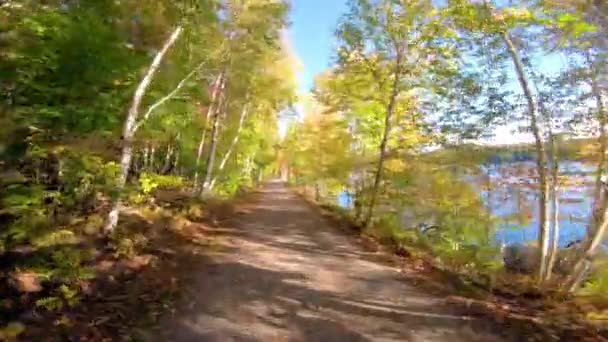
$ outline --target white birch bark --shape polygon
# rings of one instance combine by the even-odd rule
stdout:
[[[198,147],[196,160],[195,165],[194,186],[198,187],[199,174],[200,164],[202,157],[206,140],[206,134],[208,130],[207,126],[212,115],[216,109],[218,96],[223,89],[224,77],[224,71],[218,75],[216,79],[213,83],[212,94],[210,104],[206,114],[205,124]]]
[[[591,88],[592,94],[596,102],[597,112],[597,118],[599,126],[599,134],[598,139],[600,150],[596,173],[596,182],[594,192],[592,214],[592,220],[596,221],[595,224],[590,224],[588,230],[588,235],[591,240],[594,233],[593,228],[601,218],[601,214],[605,208],[600,205],[605,202],[602,197],[605,195],[601,178],[606,173],[606,154],[608,150],[608,144],[606,130],[606,125],[608,124],[608,120],[601,90],[597,80],[598,72],[597,68],[588,53],[586,57],[590,68],[591,74]]]
[[[211,180],[213,174],[214,164],[216,155],[217,145],[219,138],[219,126],[221,119],[221,104],[220,104],[217,111],[215,111],[213,118],[213,122],[211,134],[211,143],[206,165],[206,171],[205,176],[201,190],[201,194],[206,194],[210,190],[210,186]]]
[[[559,163],[557,153],[557,144],[555,136],[551,132],[551,155],[553,163],[551,171],[551,177],[552,181],[551,188],[551,198],[552,196],[551,208],[552,218],[551,216],[552,237],[548,259],[545,280],[550,280],[552,276],[552,272],[556,263],[559,247],[559,237],[560,233],[559,220]]]
[[[120,174],[116,184],[117,195],[112,202],[111,209],[108,214],[104,228],[104,233],[109,234],[113,232],[118,223],[119,213],[121,205],[121,197],[127,178],[131,164],[133,153],[133,140],[136,130],[135,131],[136,124],[139,114],[139,108],[143,98],[154,76],[166,54],[179,37],[184,29],[179,25],[165,42],[162,48],[156,55],[154,59],[136,90],[123,127],[121,162],[120,163]]]
[[[540,264],[538,276],[538,280],[541,281],[546,278],[547,264],[547,259],[549,248],[549,239],[550,235],[548,223],[548,192],[547,169],[544,142],[543,137],[538,121],[536,103],[527,78],[521,58],[515,46],[512,41],[508,32],[504,32],[502,38],[514,64],[518,80],[528,104],[528,114],[530,121],[530,126],[535,140],[537,169],[539,180],[539,232]]]
[[[144,115],[143,115],[141,120],[135,125],[134,130],[136,131],[143,125],[153,112],[166,102],[175,96],[192,77],[204,66],[205,62],[201,62],[198,66],[194,68],[191,72],[184,77],[172,91],[156,102],[149,107]]]
[[[248,114],[249,108],[249,104],[246,104],[243,108],[239,120],[237,131],[234,137],[228,150],[222,159],[218,167],[218,169],[209,186],[209,190],[212,190],[217,180],[218,175],[224,168],[226,164],[234,149],[238,143],[241,131],[245,120]]]
[[[608,228],[608,210],[605,209],[600,220],[594,230],[595,232],[593,237],[586,245],[584,253],[575,265],[573,272],[567,281],[568,291],[571,292],[575,292],[580,286],[585,279],[594,259],[596,256],[603,239]],[[605,203],[602,207],[606,208]]]

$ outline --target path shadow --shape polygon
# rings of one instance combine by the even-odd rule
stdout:
[[[266,341],[268,337],[283,341],[287,337],[294,341],[372,341],[339,321],[340,317],[350,317],[360,321],[380,319],[403,326],[403,330],[395,331],[393,323],[378,327],[373,337],[401,341],[409,339],[409,331],[426,330],[449,331],[471,325],[474,321],[466,317],[430,312],[425,304],[404,306],[350,299],[332,292],[309,288],[299,272],[278,272],[251,266],[244,263],[215,263],[202,259],[197,261],[207,266],[183,301],[179,313],[174,317],[161,340],[182,341],[225,341],[228,336],[237,341]]]
[[[158,327],[157,341],[369,341],[379,339],[390,341],[405,341],[426,336],[444,336],[470,341],[493,341],[487,336],[496,336],[497,328],[488,323],[452,313],[444,308],[429,306],[428,295],[412,287],[399,293],[408,299],[406,304],[373,298],[362,299],[345,293],[320,289],[310,283],[305,270],[292,269],[288,271],[272,265],[284,261],[278,259],[262,264],[248,253],[238,257],[239,250],[233,246],[214,257],[199,255],[192,262],[198,266],[199,272],[191,274],[188,289],[174,315],[170,316]],[[296,261],[316,260],[330,258],[346,265],[353,260],[365,259],[373,262],[373,257],[354,244],[351,238],[329,230],[322,217],[308,209],[303,201],[276,183],[252,196],[253,205],[222,226],[224,238],[279,251],[288,258],[294,255]],[[352,281],[369,282],[369,288],[379,288],[398,279],[398,274],[384,271],[376,277],[353,277]],[[359,325],[366,325],[366,335],[362,333]],[[514,339],[504,334],[505,339]],[[472,333],[483,331],[492,333]]]

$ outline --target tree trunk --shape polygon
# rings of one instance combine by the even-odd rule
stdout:
[[[137,175],[140,173],[141,167],[141,154],[136,152],[135,150],[134,154],[132,166],[133,172],[136,176]]]
[[[184,175],[182,171],[179,166],[180,158],[180,150],[178,149],[176,149],[175,156],[172,169],[175,170],[176,170],[177,175],[181,176],[185,176]]]
[[[210,189],[210,185],[213,173],[215,159],[219,134],[219,125],[221,117],[221,104],[219,104],[218,109],[213,116],[213,122],[211,134],[211,143],[209,153],[207,158],[205,178],[201,190],[201,194],[206,194]]]
[[[237,144],[239,140],[240,134],[242,130],[243,125],[248,113],[249,109],[249,104],[245,104],[241,113],[238,126],[237,131],[226,154],[224,156],[220,163],[216,174],[211,182],[209,186],[209,190],[213,189],[218,176],[219,172],[223,170],[229,158]]]
[[[553,131],[553,122],[554,118],[552,112],[546,108],[542,96],[538,102],[541,114],[543,114],[545,118],[548,131],[549,141],[549,149],[550,159],[552,163],[550,176],[551,180],[549,194],[551,198],[551,223],[549,227],[551,231],[551,243],[548,256],[546,272],[543,281],[547,281],[551,279],[556,260],[558,255],[560,230],[559,221],[559,169],[558,146],[557,138]],[[536,89],[537,93],[540,93],[538,89]]]
[[[606,127],[608,120],[602,95],[597,79],[597,69],[588,53],[587,55],[587,61],[591,70],[591,86],[592,94],[596,102],[597,112],[597,118],[599,125],[599,134],[598,139],[600,150],[596,173],[596,182],[594,192],[592,213],[592,217],[596,224],[590,224],[588,230],[588,235],[590,239],[593,235],[592,228],[597,226],[598,221],[601,219],[601,214],[605,208],[601,208],[600,204],[605,202],[601,196],[605,195],[601,178],[604,174],[606,170],[606,155],[608,148],[608,143],[606,133]]]
[[[399,85],[401,73],[401,55],[399,52],[397,56],[393,82],[389,102],[386,108],[383,137],[380,146],[380,154],[374,181],[370,197],[370,201],[368,211],[364,223],[364,227],[367,228],[371,223],[372,217],[378,194],[378,190],[381,182],[384,163],[386,158],[388,142],[392,126],[392,118],[399,92]]]
[[[552,220],[551,218],[552,226],[552,237],[547,266],[545,279],[550,281],[557,257],[559,245],[559,232],[560,234],[559,219],[559,162],[557,152],[557,147],[558,149],[556,138],[552,132],[550,132],[550,153],[553,164],[551,170],[551,177],[552,181],[551,186],[551,190],[552,200],[551,204]]]
[[[174,149],[173,145],[172,144],[168,144],[167,149],[167,153],[166,153],[164,162],[163,166],[161,170],[161,174],[164,175],[168,174],[170,172],[172,164]]]
[[[354,220],[355,222],[359,222],[361,215],[361,198],[360,200],[361,193],[359,188],[357,186],[354,196],[353,202],[354,216]]]
[[[362,170],[358,170],[359,178],[356,185],[355,197],[354,200],[355,222],[359,223],[361,219],[361,215],[363,214],[363,199],[365,188],[365,172]]]
[[[598,225],[594,229],[595,233],[592,239],[587,244],[584,253],[575,265],[572,275],[569,278],[567,282],[569,292],[575,292],[580,286],[584,280],[598,251],[598,249],[608,228],[608,210],[605,209]],[[604,203],[602,207],[607,208]],[[604,202],[605,200],[605,193],[604,195]]]
[[[173,141],[169,143],[168,152],[169,156],[166,160],[165,165],[163,168],[163,174],[166,175],[170,174],[177,169],[177,165],[179,157],[179,147],[181,134],[182,133],[178,132],[175,137]],[[170,151],[172,153],[169,153],[169,149]]]
[[[156,160],[156,148],[153,144],[150,150],[150,172],[155,173],[157,173],[157,169],[155,168]]]
[[[156,55],[154,59],[136,90],[123,127],[122,142],[122,149],[120,167],[120,174],[116,186],[118,195],[113,199],[110,212],[108,214],[104,228],[104,232],[108,234],[112,233],[118,224],[119,212],[121,205],[121,196],[125,186],[131,163],[133,152],[133,141],[136,130],[135,129],[136,122],[139,114],[139,108],[142,100],[149,86],[165,55],[178,38],[183,30],[179,25],[165,42],[162,48]]]
[[[156,102],[150,106],[144,114],[142,118],[135,126],[134,130],[137,131],[145,122],[149,118],[152,113],[166,102],[174,97],[183,87],[187,82],[190,79],[205,65],[205,61],[200,63],[185,76],[172,91]]]
[[[550,235],[548,223],[548,194],[547,169],[543,137],[538,123],[536,103],[527,79],[522,61],[515,46],[512,41],[508,32],[504,32],[502,38],[506,45],[515,67],[519,82],[528,104],[528,111],[530,122],[530,127],[534,136],[537,156],[537,169],[539,180],[539,237],[538,242],[540,250],[540,264],[538,276],[538,280],[541,281],[545,278],[547,270],[547,259],[549,247],[549,239]]]
[[[195,164],[194,186],[197,187],[199,178],[200,163],[204,149],[204,147],[206,140],[206,135],[208,128],[209,121],[211,116],[216,109],[217,98],[220,93],[223,89],[224,83],[224,71],[217,76],[217,77],[213,83],[213,87],[211,99],[206,115],[205,126],[202,133],[197,152],[197,156]]]
[[[606,110],[601,91],[597,81],[597,70],[593,65],[589,55],[586,60],[591,64],[592,74],[591,85],[592,83],[592,93],[596,101],[598,112],[598,120],[600,127],[599,141],[600,149],[600,156],[597,169],[597,174],[593,208],[593,216],[588,233],[588,241],[585,247],[583,254],[577,262],[570,277],[567,282],[568,292],[575,292],[581,286],[587,275],[601,243],[608,228],[608,200],[606,190],[606,185],[603,177],[606,170],[606,157],[607,147],[606,125],[608,121]]]
[[[491,163],[488,167],[486,178],[486,186],[487,200],[488,206],[491,212],[493,208],[492,206],[493,204],[493,190],[494,190],[492,182],[491,173]],[[492,240],[491,233],[491,229],[490,225],[485,225],[485,239],[486,244],[490,245]]]
[[[145,172],[149,171],[149,147],[147,144],[146,147],[144,149],[143,153],[142,170]]]
[[[253,163],[254,155],[247,157],[247,159],[246,166],[243,171],[248,181],[249,185],[253,185]]]

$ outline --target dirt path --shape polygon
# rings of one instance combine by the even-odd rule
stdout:
[[[443,303],[443,299],[413,286],[394,268],[370,261],[370,254],[354,243],[354,239],[334,230],[304,201],[277,183],[268,186],[240,210],[230,227],[222,228],[221,246],[204,257],[204,267],[194,275],[187,303],[163,324],[163,333],[157,336],[164,341],[448,341],[501,341],[505,338],[493,334],[494,329],[475,319],[454,314],[452,310]]]

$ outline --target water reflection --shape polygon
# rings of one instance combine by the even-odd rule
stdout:
[[[535,161],[523,160],[524,161],[496,162],[487,164],[481,168],[481,173],[463,175],[462,179],[479,191],[486,206],[497,220],[495,238],[497,243],[506,245],[531,243],[538,239],[538,198],[539,194]],[[594,181],[594,166],[578,161],[562,161],[560,165],[559,212],[559,246],[564,247],[573,242],[584,240],[591,212]],[[338,205],[351,210],[353,206],[352,194],[345,190],[338,194],[336,200]],[[409,217],[408,212],[402,215]],[[411,224],[411,218],[406,221]]]
[[[506,244],[524,243],[537,240],[538,236],[538,198],[539,194],[536,167],[533,161],[525,161],[490,164],[483,167],[481,175],[471,175],[465,180],[479,190],[486,206],[494,217],[498,218],[496,237],[498,242]],[[594,177],[594,166],[576,161],[565,161],[560,164],[559,213],[559,246],[564,247],[572,242],[584,239],[591,212]]]

